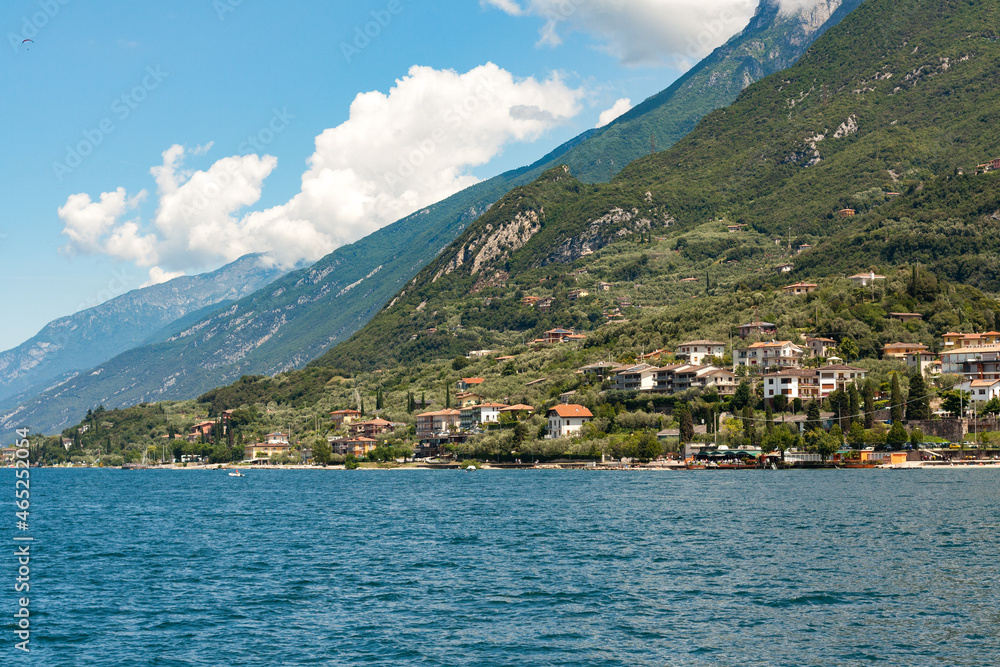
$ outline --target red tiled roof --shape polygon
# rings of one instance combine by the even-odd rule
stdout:
[[[549,412],[555,412],[559,417],[566,418],[592,418],[593,416],[591,412],[584,406],[573,404],[566,405],[557,405],[550,409]]]

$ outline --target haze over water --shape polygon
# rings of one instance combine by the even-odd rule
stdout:
[[[996,570],[998,508],[996,471],[754,471],[727,473],[597,473],[562,471],[252,471],[242,480],[215,471],[33,470],[32,653],[26,658],[15,652],[9,635],[0,653],[2,664],[59,665],[521,665],[984,665],[1000,663],[999,600]],[[0,478],[13,489],[13,473],[5,469]],[[3,568],[12,581],[15,564]],[[11,545],[13,520],[5,528]]]

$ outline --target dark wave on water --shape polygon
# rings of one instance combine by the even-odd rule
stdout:
[[[45,470],[32,471],[32,651],[28,657],[13,649],[13,632],[7,632],[0,653],[3,665],[673,665],[1000,665],[998,538],[1000,477],[993,471],[753,471],[726,473],[594,473],[578,471],[252,471],[243,479],[218,471]],[[16,564],[10,557],[0,571],[3,609],[13,614]],[[3,538],[13,545],[13,492]],[[0,481],[13,491],[13,471],[3,470]]]

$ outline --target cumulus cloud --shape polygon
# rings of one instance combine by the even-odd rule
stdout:
[[[355,241],[385,225],[478,182],[470,169],[487,163],[512,141],[530,141],[579,113],[582,91],[568,87],[556,74],[544,80],[519,78],[489,62],[466,73],[415,66],[386,93],[376,91],[359,94],[353,101],[347,121],[318,135],[298,194],[282,205],[255,211],[250,208],[260,200],[264,181],[278,165],[274,156],[243,155],[221,158],[202,171],[185,168],[185,159],[206,152],[211,145],[188,150],[176,144],[163,153],[162,164],[150,170],[156,182],[157,207],[151,220],[125,219],[140,198],[129,199],[122,188],[104,194],[94,203],[87,194],[73,194],[59,210],[70,252],[107,254],[150,267],[150,283],[159,282],[185,270],[198,270],[254,252],[265,252],[285,266],[317,259],[341,245]]]
[[[681,68],[690,67],[744,27],[757,9],[758,0],[482,0],[483,4],[497,8],[513,16],[535,16],[545,19],[540,31],[539,45],[555,46],[561,44],[563,34],[573,31],[583,31],[596,37],[600,48],[628,65],[670,65]],[[779,0],[789,5],[814,4],[824,0]]]
[[[631,100],[628,98],[621,98],[616,101],[612,107],[604,111],[600,114],[598,124],[594,127],[599,128],[604,127],[632,108]]]

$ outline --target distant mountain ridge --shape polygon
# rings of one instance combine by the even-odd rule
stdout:
[[[257,290],[282,275],[285,271],[270,265],[258,254],[245,256],[212,272],[193,276],[183,276],[157,285],[136,289],[70,316],[57,319],[47,324],[40,332],[17,347],[0,353],[0,400],[30,390],[42,391],[47,383],[64,379],[69,374],[90,368],[146,341],[160,330],[177,319],[221,302],[237,300]]]
[[[763,0],[750,26],[720,48],[678,82],[605,127],[587,131],[530,166],[502,174],[415,213],[321,259],[312,267],[284,276],[266,288],[177,332],[166,334],[152,344],[133,349],[40,396],[0,409],[0,436],[23,422],[43,431],[58,428],[100,403],[110,408],[145,401],[191,397],[246,374],[272,374],[303,365],[357,331],[441,251],[512,188],[531,182],[556,165],[566,164],[584,180],[605,181],[626,164],[650,152],[650,135],[655,134],[657,149],[667,148],[686,134],[705,113],[730,103],[749,82],[794,62],[818,34],[843,17],[862,0],[817,0],[823,12],[782,15],[773,0]]]

